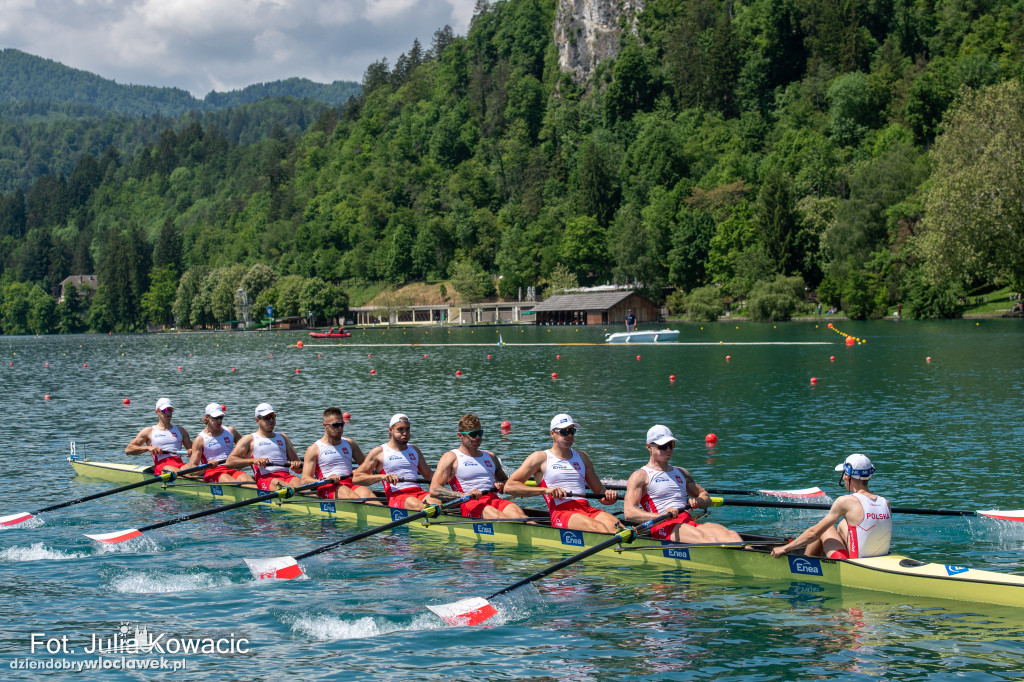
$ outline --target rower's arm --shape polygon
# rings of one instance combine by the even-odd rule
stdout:
[[[455,470],[457,463],[457,457],[453,451],[448,451],[442,455],[431,479],[430,486],[430,491],[431,495],[444,501],[443,496],[454,491],[447,487],[454,476]]]
[[[318,462],[319,449],[315,443],[308,447],[304,455],[303,462],[303,466],[301,480],[301,484],[305,484],[312,483],[318,480],[316,477],[316,469]]]
[[[526,481],[540,473],[546,460],[546,453],[542,451],[534,451],[523,463],[506,481],[503,492],[507,495],[519,497],[527,497],[551,494],[555,489],[537,486],[533,487],[526,485]]]
[[[657,517],[657,514],[653,514],[643,509],[640,503],[646,494],[648,483],[648,474],[641,469],[634,472],[627,481],[627,488],[624,500],[624,517],[630,523],[641,523]]]
[[[289,438],[284,434],[281,435],[285,442],[286,450],[286,456],[290,463],[289,467],[292,472],[297,474],[301,474],[303,469],[302,461],[299,458]]]
[[[151,427],[144,427],[137,435],[126,447],[124,451],[126,455],[137,455],[143,453],[151,453],[154,447],[150,445]]]
[[[245,434],[236,444],[226,461],[226,466],[237,469],[252,465],[255,461],[250,455],[253,441],[252,434]]]
[[[187,452],[191,453],[193,447],[193,443],[186,429],[179,425],[178,428],[182,438],[182,446]]]
[[[355,463],[357,467],[362,464],[366,457],[366,456],[355,441],[346,438],[352,452],[352,459]]]
[[[617,491],[606,488],[595,472],[591,460],[585,451],[577,451],[584,463],[585,467],[585,481],[589,489],[598,494],[603,496],[601,502],[604,504],[613,504],[617,499]]]
[[[427,463],[422,453],[418,447],[414,445],[410,446],[418,453],[418,472],[422,478],[429,480],[433,479],[433,472],[431,468]]]
[[[204,452],[205,440],[200,436],[193,445],[190,459],[188,463],[190,468],[200,466],[202,463],[202,459]]]
[[[693,478],[687,470],[679,468],[686,480],[688,501],[691,508],[709,509],[712,505],[712,501],[710,496],[704,488],[695,482]]]
[[[852,496],[843,496],[835,501],[825,517],[802,533],[796,538],[785,545],[774,549],[772,553],[777,556],[805,546],[817,539],[829,528],[834,526],[840,519],[844,518],[849,508]]]
[[[367,486],[375,484],[380,482],[386,478],[385,474],[375,472],[380,468],[381,458],[383,448],[379,446],[370,451],[367,455],[364,460],[353,473],[352,479],[354,484]]]

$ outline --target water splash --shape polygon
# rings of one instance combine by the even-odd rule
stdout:
[[[47,560],[62,560],[83,558],[86,554],[71,552],[65,552],[48,548],[44,546],[42,542],[34,543],[28,547],[10,547],[0,551],[0,561],[9,562],[25,562]]]
[[[155,573],[144,571],[132,571],[118,575],[109,581],[109,586],[114,592],[129,594],[150,594],[184,592],[229,586],[233,584],[229,576],[204,573],[187,573],[168,574],[163,572]]]
[[[416,631],[442,629],[446,626],[432,614],[426,612],[414,616],[408,621],[395,621],[377,616],[345,617],[332,614],[317,614],[303,613],[286,615],[282,619],[294,633],[320,641],[329,641],[368,638],[403,631]]]
[[[110,554],[130,553],[145,552],[154,552],[161,549],[161,544],[152,536],[144,535],[119,543],[94,543],[97,555]]]

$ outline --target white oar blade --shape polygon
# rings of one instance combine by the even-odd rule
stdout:
[[[995,519],[1009,521],[1024,522],[1024,510],[987,510],[983,511],[979,510],[976,514]]]
[[[255,579],[296,579],[304,574],[294,557],[285,556],[266,559],[243,559]]]
[[[18,513],[16,514],[0,517],[0,526],[4,526],[4,527],[17,525],[36,517],[29,513]]]
[[[759,490],[758,492],[764,495],[780,497],[801,498],[821,497],[825,496],[824,491],[817,487],[789,490]]]
[[[487,620],[497,614],[497,610],[484,598],[476,597],[462,600],[453,603],[434,605],[428,605],[428,609],[437,615],[449,625],[454,626],[468,626],[477,625]]]
[[[136,529],[127,529],[111,533],[90,535],[85,533],[86,538],[99,542],[111,544],[121,543],[142,535],[142,532]]]

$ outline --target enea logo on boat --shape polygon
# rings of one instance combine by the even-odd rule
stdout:
[[[804,575],[823,576],[820,559],[812,558],[800,556],[793,556],[791,555],[787,557],[789,561],[791,572],[797,574]]]
[[[210,485],[210,491],[211,495],[216,496],[223,496],[222,486],[218,485]]]
[[[683,560],[690,560],[689,550],[687,548],[669,547],[663,550],[663,555],[667,558]],[[662,545],[669,545],[669,542],[663,542]]]
[[[491,523],[474,523],[473,528],[475,533],[479,534],[494,535],[493,526]]]
[[[393,521],[406,518],[408,516],[408,512],[403,509],[399,509],[393,508],[389,511],[391,511],[391,516]]]
[[[560,532],[562,544],[580,547],[584,547],[584,542],[582,532],[573,530],[561,530]]]
[[[327,513],[336,513],[335,503],[331,502],[322,502],[320,505],[321,511]]]

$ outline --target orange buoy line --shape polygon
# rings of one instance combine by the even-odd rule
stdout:
[[[852,346],[858,343],[862,344],[866,342],[866,340],[861,338],[856,337],[841,331],[831,323],[828,323],[828,328],[841,336],[845,338],[845,344],[848,346]]]
[[[536,347],[559,346],[584,346],[609,348],[624,347],[667,348],[689,346],[809,346],[834,345],[828,341],[780,341],[730,342],[717,341],[713,342],[684,342],[632,344],[618,343],[504,343],[500,347]],[[441,343],[423,344],[415,343],[407,344],[403,343],[385,344],[340,344],[305,344],[305,347],[344,348],[390,348],[451,347],[488,347],[493,348],[499,345],[494,343]]]

